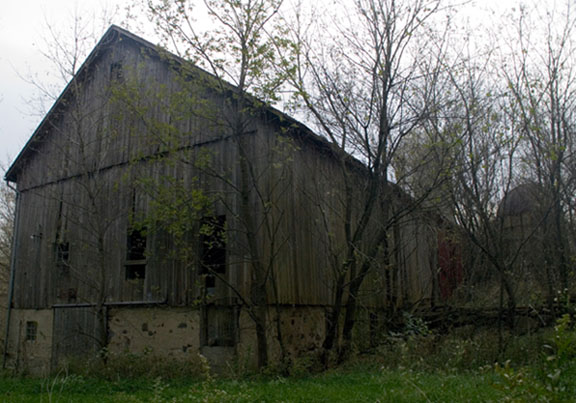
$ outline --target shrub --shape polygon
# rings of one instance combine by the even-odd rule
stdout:
[[[149,354],[122,353],[120,354],[108,354],[104,359],[101,357],[93,357],[90,359],[83,359],[77,358],[71,359],[61,364],[61,371],[72,374],[77,374],[88,377],[101,378],[111,380],[145,378],[143,379],[172,378],[200,378],[203,373],[202,365],[198,357],[191,353],[188,361],[176,360],[170,357],[160,356]]]

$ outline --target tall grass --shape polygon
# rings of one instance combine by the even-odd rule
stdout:
[[[55,376],[44,379],[29,379],[6,374],[0,375],[0,402],[36,401],[131,402],[139,401],[162,402],[196,402],[256,401],[315,402],[375,401],[412,402],[459,401],[576,401],[576,333],[571,316],[563,316],[553,328],[519,336],[511,334],[506,335],[503,346],[498,344],[499,336],[488,330],[461,329],[446,336],[436,335],[430,332],[404,334],[398,333],[385,338],[382,344],[369,353],[358,354],[348,362],[334,369],[320,373],[315,372],[314,356],[310,356],[292,361],[291,376],[282,376],[272,368],[260,373],[235,373],[224,376],[214,374],[204,358],[196,357],[185,363],[147,356],[120,355],[83,367],[78,363],[71,363]]]

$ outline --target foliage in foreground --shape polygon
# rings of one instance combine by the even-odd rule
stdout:
[[[506,393],[494,388],[495,375],[489,372],[460,374],[430,373],[409,370],[371,369],[367,370],[351,369],[330,372],[320,375],[303,378],[261,377],[248,380],[207,380],[203,381],[163,380],[159,378],[152,382],[143,379],[108,381],[72,375],[42,380],[10,378],[1,378],[0,385],[2,391],[1,400],[10,402],[25,401],[121,401],[185,402],[190,401],[214,402],[233,401],[397,401],[457,401],[461,400],[480,401],[502,399]]]
[[[360,355],[339,368],[319,374],[304,373],[302,364],[299,374],[288,377],[280,376],[272,370],[255,375],[237,373],[229,377],[216,377],[202,358],[197,364],[196,372],[187,376],[177,370],[171,378],[168,371],[162,378],[154,371],[147,377],[144,372],[134,371],[134,359],[131,371],[120,377],[122,369],[118,366],[105,372],[67,373],[44,379],[33,379],[0,374],[0,402],[21,402],[31,401],[166,402],[285,401],[388,401],[401,402],[454,401],[533,401],[556,402],[573,401],[576,394],[576,334],[573,321],[569,315],[564,315],[552,330],[507,339],[500,359],[495,365],[493,360],[498,351],[495,335],[479,334],[474,337],[454,334],[440,338],[431,335],[400,338],[368,355]]]

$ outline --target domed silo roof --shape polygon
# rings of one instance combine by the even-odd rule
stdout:
[[[518,186],[512,189],[505,195],[500,204],[498,210],[498,216],[518,216],[529,212],[533,212],[538,209],[540,205],[539,200],[542,194],[541,188],[536,183],[527,183]]]

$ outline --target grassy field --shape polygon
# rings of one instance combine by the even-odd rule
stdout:
[[[479,402],[500,401],[510,394],[493,371],[458,373],[431,373],[406,370],[340,370],[303,378],[263,377],[250,380],[215,380],[210,382],[175,380],[150,380],[140,379],[107,381],[76,376],[58,377],[43,380],[4,377],[0,381],[0,399],[4,402],[126,402],[146,401],[153,402],[224,402],[228,401],[253,402],[364,402],[387,401],[393,402],[464,401]]]
[[[342,368],[315,375],[293,377],[267,376],[262,375],[239,379],[163,379],[133,378],[109,380],[78,375],[57,376],[44,379],[4,376],[0,376],[0,401],[5,402],[263,402],[471,402],[504,401],[526,402],[531,401],[576,402],[576,365],[560,372],[541,373],[542,368],[534,367],[515,368],[504,366],[487,367],[474,370],[431,371],[426,370],[374,368],[372,364],[357,364],[352,368]]]
[[[84,365],[45,379],[32,378],[0,372],[0,402],[355,402],[498,402],[502,401],[523,402],[576,402],[576,331],[572,320],[566,314],[554,328],[523,336],[509,335],[501,346],[493,332],[442,336],[430,334],[420,337],[401,338],[384,344],[368,354],[357,355],[350,361],[335,369],[319,373],[313,359],[294,363],[290,370],[290,376],[282,376],[276,367],[259,374],[236,370],[225,376],[215,377],[206,365],[179,368],[175,362],[157,360],[141,360],[131,356],[121,360],[109,360],[106,366]]]

